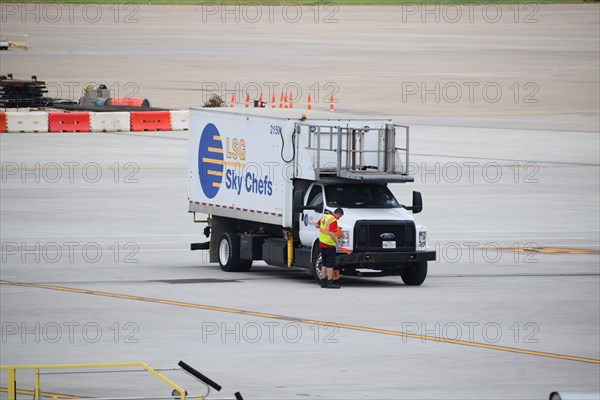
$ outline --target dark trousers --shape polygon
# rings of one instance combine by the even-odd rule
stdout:
[[[322,265],[328,268],[335,268],[336,264],[335,262],[336,260],[336,249],[334,248],[321,248],[322,260]]]

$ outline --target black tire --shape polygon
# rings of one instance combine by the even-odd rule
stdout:
[[[320,285],[322,281],[322,279],[320,273],[322,259],[320,247],[317,244],[313,249],[312,261],[311,263],[310,272],[313,277],[318,284]]]
[[[240,266],[238,270],[240,272],[248,272],[251,270],[252,266],[253,260],[249,260],[243,259],[240,258]]]
[[[425,262],[421,262],[410,264],[401,272],[401,277],[405,285],[416,286],[421,285],[425,281],[427,274],[428,266],[426,260]]]
[[[230,272],[246,272],[250,270],[252,265],[252,260],[240,259],[240,238],[235,234],[227,232],[222,235],[220,239],[217,253],[220,267],[223,271]]]

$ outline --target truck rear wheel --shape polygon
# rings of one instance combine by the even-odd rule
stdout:
[[[226,231],[221,237],[219,241],[218,256],[219,264],[222,270],[228,272],[246,272],[250,270],[252,265],[252,260],[240,259],[240,238],[235,234]]]
[[[421,262],[410,264],[401,273],[401,277],[403,281],[406,285],[421,285],[425,281],[427,274],[428,266],[426,260],[425,262]]]

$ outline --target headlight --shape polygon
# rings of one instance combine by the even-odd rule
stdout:
[[[342,230],[343,237],[339,239],[339,241],[340,247],[347,247],[349,244],[349,231]]]
[[[419,231],[418,242],[418,247],[422,248],[426,248],[427,244],[427,231]]]

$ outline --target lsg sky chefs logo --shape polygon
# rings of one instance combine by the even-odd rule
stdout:
[[[199,146],[198,159],[198,168],[200,183],[205,196],[210,199],[214,198],[220,189],[223,175],[224,163],[224,155],[221,137],[218,130],[214,124],[207,124],[202,133]]]
[[[210,123],[205,126],[200,139],[198,154],[198,170],[201,187],[206,197],[212,199],[217,195],[223,184],[223,177],[225,177],[225,189],[236,191],[237,196],[244,190],[249,193],[267,196],[271,196],[273,192],[273,183],[267,176],[261,177],[254,172],[246,171],[246,145],[245,140],[236,138],[226,139],[224,149],[222,138],[215,124]]]

